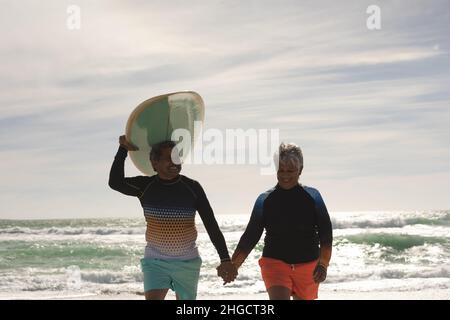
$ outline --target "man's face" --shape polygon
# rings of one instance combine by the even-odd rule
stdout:
[[[160,178],[168,180],[176,178],[179,174],[181,170],[181,162],[175,149],[173,153],[173,160],[172,157],[172,148],[166,147],[161,150],[161,155],[159,160],[152,160],[152,165],[155,170],[158,174]],[[180,164],[175,164],[174,162],[178,163]]]
[[[279,167],[277,173],[277,177],[279,186],[284,189],[290,189],[296,185],[297,185],[299,177],[301,173],[301,169],[299,169],[298,165],[291,161],[280,161],[279,163]]]

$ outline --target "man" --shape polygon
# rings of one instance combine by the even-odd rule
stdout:
[[[146,176],[140,176],[129,178],[124,177],[124,164],[128,151],[136,151],[137,147],[128,142],[125,136],[120,136],[119,141],[120,145],[111,168],[109,180],[109,187],[126,195],[138,197],[143,209],[147,225],[146,236],[147,243],[141,265],[144,275],[144,286],[145,298],[149,300],[164,300],[169,288],[176,292],[177,299],[186,300],[196,300],[201,261],[196,244],[197,233],[195,225],[195,215],[198,210],[210,238],[220,256],[221,262],[218,268],[218,275],[222,277],[225,283],[233,281],[237,275],[237,270],[231,262],[223,235],[219,228],[208,200],[204,191],[198,182],[180,174],[181,166],[179,159],[173,159],[171,155],[177,156],[174,141],[165,141],[153,146],[150,155],[151,165],[157,174],[150,177]]]
[[[325,280],[332,250],[332,227],[329,215],[320,193],[316,189],[299,184],[298,180],[303,169],[303,157],[301,149],[294,144],[288,144],[282,143],[279,148],[277,177],[278,182],[275,187],[261,194],[257,199],[247,227],[237,246],[232,259],[234,264],[239,268],[258,242],[265,228],[266,231],[263,253],[259,263],[263,278],[270,300],[289,300],[292,295],[296,299],[317,299],[319,284]]]

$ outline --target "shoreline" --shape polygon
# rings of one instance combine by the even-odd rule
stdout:
[[[325,291],[319,292],[319,297],[317,300],[405,300],[450,300],[450,289],[427,289],[419,291],[363,291],[359,292],[355,291]],[[145,300],[142,294],[121,293],[115,294],[81,293],[77,294],[72,292],[68,293],[61,292],[60,294],[53,292],[37,292],[29,293],[20,292],[11,294],[5,293],[0,293],[0,300]],[[198,301],[205,300],[268,300],[267,293],[258,293],[256,294],[238,294],[214,295],[200,294],[197,298]],[[175,295],[170,290],[165,300],[175,300]]]

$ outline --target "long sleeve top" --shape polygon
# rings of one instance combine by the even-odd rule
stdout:
[[[125,177],[124,172],[124,163],[128,152],[124,147],[119,147],[110,171],[109,186],[113,189],[129,196],[137,197],[141,204],[147,224],[146,235],[147,246],[145,252],[145,258],[152,258],[186,260],[197,258],[199,254],[196,244],[197,234],[195,223],[195,215],[198,211],[207,232],[221,259],[226,260],[229,256],[224,237],[220,230],[209,202],[203,189],[198,182],[182,175],[172,180],[162,180],[157,175],[147,176]]]

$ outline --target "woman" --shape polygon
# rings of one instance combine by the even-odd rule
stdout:
[[[278,183],[275,187],[261,194],[257,199],[253,209],[249,223],[232,257],[232,262],[239,268],[258,242],[265,228],[266,231],[263,253],[259,261],[262,275],[270,300],[289,300],[292,295],[294,299],[317,299],[319,283],[325,280],[332,250],[332,225],[326,207],[319,193],[316,189],[300,185],[298,180],[303,168],[303,158],[301,149],[294,144],[286,144],[282,143],[279,148],[277,177]]]

